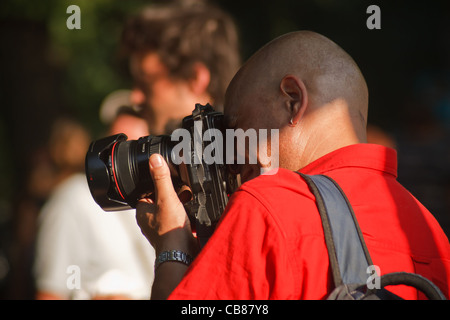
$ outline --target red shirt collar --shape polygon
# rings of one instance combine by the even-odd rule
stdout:
[[[394,176],[397,177],[397,152],[393,149],[374,144],[354,144],[336,150],[314,161],[300,170],[302,173],[309,174],[323,174],[330,171],[341,168],[358,167],[369,168],[385,172]]]

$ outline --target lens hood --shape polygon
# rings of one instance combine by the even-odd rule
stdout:
[[[116,194],[116,187],[113,182],[113,172],[109,171],[111,159],[110,159],[114,145],[120,142],[128,140],[126,134],[116,134],[118,135],[111,136],[92,142],[87,153],[85,164],[86,175],[90,191],[96,203],[106,211],[113,211],[129,209],[130,207],[126,202],[122,202],[116,199],[118,197],[110,196]]]

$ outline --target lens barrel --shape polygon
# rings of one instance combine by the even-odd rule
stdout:
[[[105,211],[112,211],[123,210],[135,207],[139,199],[154,192],[154,185],[150,174],[148,161],[150,156],[155,153],[161,154],[169,165],[173,181],[177,183],[179,177],[177,168],[172,163],[170,157],[171,151],[173,147],[173,143],[168,135],[140,137],[140,139],[127,141],[127,135],[120,134],[95,141],[91,144],[86,157],[86,175],[88,180],[89,188],[94,199]]]

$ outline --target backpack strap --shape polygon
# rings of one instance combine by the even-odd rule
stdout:
[[[302,176],[315,196],[321,218],[333,276],[335,287],[345,284],[360,283],[365,284],[368,277],[367,268],[373,264],[352,208],[346,196],[337,183],[332,179],[323,175],[307,175],[297,172]]]
[[[335,288],[345,285],[345,291],[353,287],[354,292],[348,294],[354,299],[359,296],[355,293],[358,289],[357,285],[366,284],[368,278],[367,269],[373,264],[353,210],[345,194],[337,183],[332,179],[324,175],[307,175],[297,172],[307,183],[315,198],[322,222]],[[369,290],[379,299],[401,299],[383,287],[402,284],[411,286],[423,292],[429,299],[438,300],[445,300],[446,298],[435,284],[420,275],[406,272],[397,272],[384,275],[380,277],[380,290]],[[368,294],[366,292],[363,296],[359,295],[360,298],[367,298]],[[340,294],[339,289],[335,294]]]

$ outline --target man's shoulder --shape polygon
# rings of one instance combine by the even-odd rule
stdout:
[[[296,172],[281,168],[261,175],[244,183],[240,188],[240,189],[251,193],[255,192],[260,193],[271,193],[282,190],[286,189],[291,190],[293,189],[298,190],[303,190],[307,189],[307,185],[301,176]]]
[[[69,177],[64,180],[57,185],[52,193],[51,199],[65,199],[63,200],[72,199],[79,196],[82,197],[89,195],[89,191],[87,181],[85,175],[80,173],[76,173]]]
[[[57,186],[41,210],[41,216],[54,216],[59,218],[80,219],[85,219],[85,217],[90,217],[94,214],[103,212],[93,199],[88,187],[87,180],[83,174],[75,174],[68,178]]]
[[[256,200],[251,202],[256,205],[255,201],[267,208],[271,212],[280,209],[286,209],[291,206],[309,203],[314,205],[315,199],[310,191],[308,186],[302,177],[297,172],[279,168],[276,173],[261,175],[244,183],[238,190],[238,199],[241,201],[248,201],[250,198]]]

